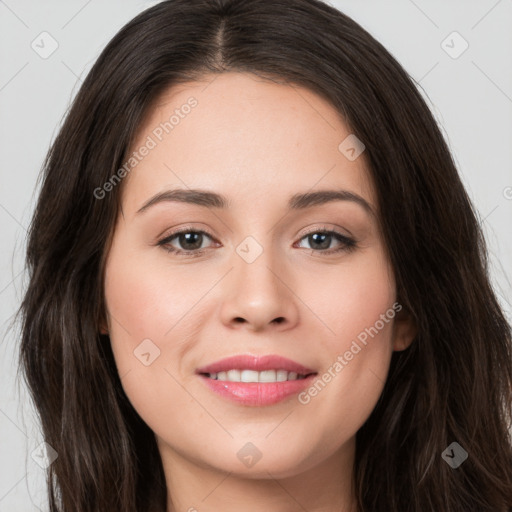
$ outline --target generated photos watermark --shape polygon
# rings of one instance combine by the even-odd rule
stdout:
[[[198,102],[196,98],[190,97],[187,101],[174,111],[167,121],[161,123],[153,129],[150,135],[148,135],[144,143],[138,149],[134,151],[126,161],[102,186],[94,189],[93,194],[95,198],[100,200],[105,198],[106,194],[112,191],[116,185],[120,183],[122,179],[128,175],[134,167],[136,167],[163,139],[168,134],[184,119],[189,115],[193,108],[197,106]]]

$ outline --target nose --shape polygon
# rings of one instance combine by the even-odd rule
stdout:
[[[283,261],[277,261],[275,255],[269,250],[264,250],[256,260],[249,263],[235,254],[233,260],[234,267],[227,277],[224,290],[221,311],[221,317],[223,324],[232,329],[245,329],[256,332],[270,329],[282,331],[292,328],[297,324],[299,317],[298,298],[293,291],[294,287],[294,277]]]

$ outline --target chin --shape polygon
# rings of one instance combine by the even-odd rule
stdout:
[[[222,451],[222,459],[216,458],[216,454],[212,454],[213,460],[204,461],[211,467],[218,471],[229,473],[244,478],[258,479],[281,478],[292,477],[305,471],[321,461],[305,461],[304,456],[304,446],[300,447],[282,446],[280,450],[265,444],[263,439],[259,444],[257,440],[253,443],[249,441],[242,444],[234,449],[229,447]]]

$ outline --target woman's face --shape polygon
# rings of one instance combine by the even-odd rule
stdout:
[[[249,74],[227,73],[167,90],[143,122],[132,150],[132,166],[123,184],[122,207],[107,260],[105,284],[108,330],[122,385],[134,408],[156,435],[166,468],[182,462],[254,477],[289,477],[331,460],[351,460],[356,433],[373,410],[386,380],[392,351],[405,349],[413,338],[413,328],[397,300],[394,277],[378,227],[376,198],[365,164],[364,148],[354,138],[329,103],[305,88],[274,84]],[[236,355],[247,359],[221,362]],[[204,368],[220,361],[220,367]]]

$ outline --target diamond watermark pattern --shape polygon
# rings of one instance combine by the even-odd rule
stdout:
[[[58,453],[54,450],[52,446],[45,442],[43,442],[35,448],[31,453],[31,457],[42,469],[46,469],[58,458]]]
[[[441,48],[453,59],[457,59],[469,48],[469,43],[465,40],[461,34],[456,31],[452,31],[441,43]]]
[[[251,236],[248,236],[237,246],[236,251],[242,259],[248,263],[252,263],[262,254],[263,250],[262,246]]]
[[[251,468],[262,458],[262,454],[260,450],[252,443],[248,442],[236,453],[239,459],[246,467]]]
[[[31,46],[34,51],[43,59],[49,58],[57,49],[59,45],[57,41],[47,32],[43,31],[32,41]]]
[[[364,143],[354,134],[350,134],[339,144],[338,149],[349,161],[354,161],[362,154],[365,149]]]
[[[150,365],[159,357],[161,352],[159,348],[152,340],[148,339],[144,339],[136,348],[134,351],[134,355],[146,366]]]
[[[458,468],[468,457],[468,454],[457,442],[453,442],[446,448],[442,454],[442,458],[454,469]]]

